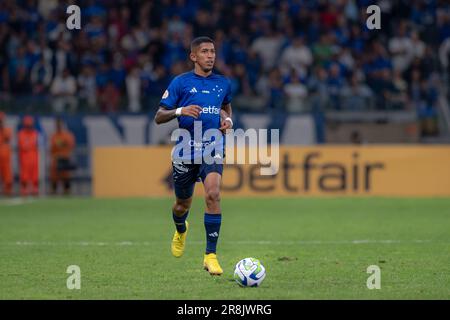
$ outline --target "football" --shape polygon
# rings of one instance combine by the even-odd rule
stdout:
[[[256,287],[260,286],[266,276],[266,272],[265,268],[259,260],[254,258],[246,258],[239,261],[236,265],[234,272],[234,279],[240,286],[245,287]]]

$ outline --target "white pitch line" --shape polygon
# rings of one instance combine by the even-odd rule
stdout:
[[[32,199],[30,199],[18,197],[19,198],[5,199],[0,201],[0,205],[9,206],[16,206],[32,203],[35,201]]]
[[[307,240],[303,241],[226,241],[227,244],[240,245],[327,245],[344,244],[342,245],[350,244],[354,245],[369,244],[401,244],[424,243],[431,243],[436,241],[428,240],[343,240],[333,241],[311,240]],[[135,242],[131,241],[109,242],[86,241],[72,242],[33,241],[0,242],[0,245],[34,246],[144,246],[163,245],[168,243],[168,241],[153,241]],[[200,245],[205,244],[205,241],[189,241],[189,244]]]

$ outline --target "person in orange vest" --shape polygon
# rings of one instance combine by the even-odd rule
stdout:
[[[31,184],[31,194],[35,196],[39,195],[39,160],[38,137],[38,132],[34,127],[34,119],[30,116],[25,116],[22,122],[23,128],[19,131],[18,138],[19,159],[20,173],[20,186],[21,184],[20,192],[22,196],[26,196],[30,194],[29,187]]]
[[[50,147],[51,159],[50,177],[52,190],[52,194],[56,194],[59,183],[63,184],[65,195],[69,194],[71,186],[70,179],[71,161],[70,161],[75,145],[75,140],[73,134],[65,128],[62,119],[58,118],[56,120],[56,132],[51,137]]]
[[[12,192],[13,178],[11,163],[11,144],[12,132],[11,128],[5,127],[5,113],[0,112],[0,180],[3,185],[2,191],[5,196],[11,196]]]

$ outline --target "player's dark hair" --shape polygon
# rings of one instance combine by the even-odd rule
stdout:
[[[195,51],[202,43],[213,43],[214,45],[214,41],[211,38],[204,36],[200,37],[198,37],[194,39],[191,43],[190,48],[191,52]]]

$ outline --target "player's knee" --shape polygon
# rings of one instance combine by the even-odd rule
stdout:
[[[188,203],[175,203],[175,204],[173,208],[173,212],[177,215],[182,215],[189,210],[190,207]]]
[[[208,204],[212,204],[220,202],[220,191],[217,189],[210,189],[212,190],[208,190],[206,194],[206,201]]]

